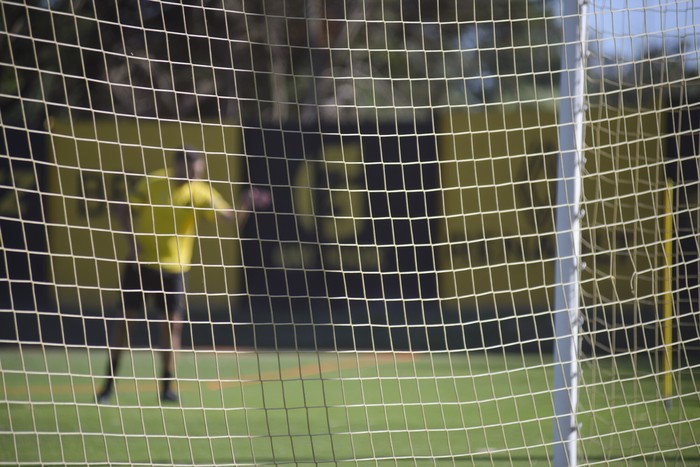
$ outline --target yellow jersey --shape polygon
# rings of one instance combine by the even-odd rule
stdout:
[[[213,222],[216,211],[230,209],[230,204],[208,183],[195,180],[177,180],[164,170],[159,170],[148,175],[138,183],[129,195],[129,200],[132,216],[132,227],[137,243],[137,260],[144,265],[170,272],[184,272],[190,269],[194,246],[196,221],[201,215]]]

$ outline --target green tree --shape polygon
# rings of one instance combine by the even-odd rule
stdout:
[[[219,118],[236,121],[313,121],[322,119],[413,118],[445,106],[542,99],[555,94],[558,65],[559,24],[546,1],[513,1],[377,0],[339,2],[327,0],[206,0],[178,3],[131,0],[33,0],[24,4],[3,2],[0,7],[5,33],[0,36],[0,51],[7,59],[0,72],[3,118],[37,123],[52,115],[98,113],[184,119]]]

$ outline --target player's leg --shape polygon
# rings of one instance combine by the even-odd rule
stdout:
[[[129,323],[138,317],[139,312],[143,307],[144,296],[142,288],[139,268],[135,264],[130,264],[124,269],[122,285],[122,316],[114,324],[111,337],[108,341],[109,351],[109,358],[105,374],[105,380],[102,388],[97,395],[98,402],[104,402],[109,398],[114,389],[114,379],[119,367],[119,363],[122,355],[122,351],[129,346]]]
[[[160,327],[159,331],[160,339],[161,354],[162,376],[160,384],[160,399],[167,402],[174,402],[178,400],[177,393],[173,388],[173,384],[175,372],[175,354],[180,348],[183,320],[182,322],[182,313],[175,313],[159,323]]]
[[[128,324],[133,314],[125,310],[124,318],[117,321],[114,326],[113,333],[109,348],[109,359],[105,373],[105,380],[102,388],[97,396],[98,402],[104,402],[109,398],[114,388],[114,378],[117,372],[123,349],[128,347]]]
[[[163,280],[164,296],[162,302],[165,318],[159,322],[159,341],[162,370],[162,377],[160,383],[160,399],[165,402],[174,402],[178,400],[177,394],[173,387],[175,372],[175,354],[181,347],[182,330],[185,311],[184,278],[183,273],[163,273]]]

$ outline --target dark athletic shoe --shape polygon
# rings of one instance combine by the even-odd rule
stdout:
[[[169,391],[165,391],[160,394],[160,398],[161,402],[170,403],[176,403],[180,400],[179,399],[176,393],[172,391],[168,390]]]
[[[98,404],[102,404],[107,402],[108,401],[110,397],[112,392],[111,388],[104,388],[103,390],[99,392],[96,398]]]

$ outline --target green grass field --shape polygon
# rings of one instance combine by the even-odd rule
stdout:
[[[156,362],[151,351],[139,350],[124,359],[116,394],[108,404],[98,405],[93,401],[107,357],[104,349],[0,348],[0,465],[483,465],[549,465],[552,439],[551,364],[539,356],[473,353],[411,354],[197,351],[178,354],[177,373],[181,402],[176,405],[161,405],[156,398]],[[634,377],[633,367],[610,359],[595,369],[596,384],[581,384],[581,422],[580,464],[700,465],[700,405],[693,375],[686,375],[670,412],[658,397],[657,377]]]

